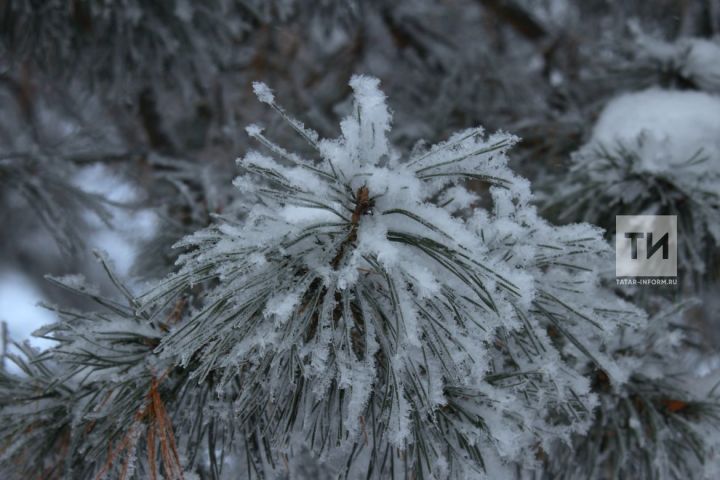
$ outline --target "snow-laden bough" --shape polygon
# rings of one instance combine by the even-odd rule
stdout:
[[[181,257],[179,270],[141,297],[142,309],[168,305],[195,285],[200,287],[199,300],[190,318],[174,327],[155,350],[160,357],[189,369],[198,383],[211,379],[216,386],[236,385],[232,421],[263,433],[269,457],[295,454],[306,447],[332,470],[350,475],[414,474],[417,479],[431,474],[441,478],[486,475],[497,478],[498,472],[518,461],[526,465],[537,461],[526,454],[588,428],[596,400],[590,389],[590,377],[600,371],[618,385],[626,376],[602,350],[607,339],[642,320],[642,314],[598,286],[598,270],[613,262],[599,229],[585,224],[555,227],[536,216],[528,183],[508,169],[506,153],[518,139],[502,132],[487,134],[480,128],[465,130],[432,147],[404,157],[390,147],[391,114],[376,79],[357,75],[349,82],[355,95],[352,111],[341,123],[341,137],[329,141],[288,115],[265,84],[255,83],[257,97],[279,113],[313,150],[312,159],[286,150],[268,139],[259,125],[246,130],[263,147],[237,160],[242,172],[234,185],[255,200],[242,221],[222,221],[181,241],[191,252]]]

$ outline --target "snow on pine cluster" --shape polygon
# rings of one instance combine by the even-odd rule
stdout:
[[[680,42],[680,54],[682,66],[682,73],[694,83],[702,90],[720,94],[720,37],[713,40],[703,39],[688,39]]]
[[[620,385],[626,373],[604,354],[603,344],[620,328],[642,322],[642,314],[597,286],[597,271],[612,259],[599,229],[584,224],[554,227],[538,217],[532,205],[529,184],[508,169],[506,152],[518,139],[506,133],[487,134],[480,128],[468,129],[429,149],[404,158],[387,143],[392,119],[377,79],[355,75],[350,83],[354,93],[354,111],[340,123],[342,135],[334,140],[323,139],[281,109],[267,85],[255,83],[257,97],[279,113],[316,153],[312,159],[285,150],[268,139],[258,125],[246,130],[264,149],[250,152],[238,161],[243,173],[234,181],[237,188],[256,200],[241,224],[229,219],[184,239],[181,244],[194,248],[180,260],[180,270],[155,286],[141,299],[146,308],[167,302],[194,286],[202,285],[202,304],[161,342],[157,353],[190,368],[200,381],[212,374],[219,386],[235,379],[242,388],[233,402],[238,423],[261,417],[274,452],[291,455],[305,445],[331,468],[374,468],[376,473],[407,470],[440,478],[500,474],[494,469],[536,461],[530,451],[588,428],[594,400],[587,375],[597,366]],[[468,180],[482,181],[493,208],[477,208],[479,194],[465,188]]]
[[[683,91],[652,88],[644,91],[623,94],[610,101],[601,112],[589,142],[574,154],[570,173],[559,190],[562,194],[552,200],[564,205],[566,218],[584,220],[610,229],[614,224],[614,214],[663,214],[678,215],[681,225],[690,225],[692,229],[680,233],[686,240],[680,245],[678,264],[691,271],[703,273],[707,262],[703,257],[712,249],[705,242],[720,246],[720,96],[698,91]]]
[[[720,36],[711,39],[697,38],[682,38],[673,43],[665,42],[638,32],[638,44],[640,51],[644,55],[662,63],[666,68],[676,72],[680,76],[695,87],[708,92],[720,94]]]
[[[654,88],[643,91],[620,95],[608,103],[602,112],[593,130],[591,143],[610,145],[620,142],[629,148],[637,149],[639,163],[635,166],[637,170],[653,173],[677,169],[699,152],[706,161],[689,166],[690,171],[703,174],[708,168],[720,172],[720,97],[699,91],[677,91]]]

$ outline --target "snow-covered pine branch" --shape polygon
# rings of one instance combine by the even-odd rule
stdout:
[[[615,216],[624,214],[677,215],[680,241],[678,245],[678,263],[683,279],[701,281],[714,274],[712,267],[718,259],[715,253],[720,241],[720,97],[702,92],[650,89],[644,91],[622,95],[608,103],[598,119],[589,142],[573,155],[571,170],[567,176],[548,178],[546,189],[555,193],[548,197],[547,211],[565,221],[585,221],[601,226],[610,232],[614,231]]]
[[[172,364],[162,364],[151,353],[170,324],[181,317],[182,302],[160,316],[158,312],[137,313],[137,299],[116,276],[105,254],[96,254],[116,291],[112,296],[103,295],[80,275],[50,278],[53,283],[94,302],[95,312],[47,305],[60,319],[33,334],[54,341],[57,346],[40,353],[28,345],[17,345],[20,354],[8,356],[20,374],[9,371],[0,373],[0,434],[2,449],[0,456],[1,471],[6,478],[120,478],[157,478],[160,471],[169,479],[183,478],[178,448],[190,456],[205,448],[193,435],[192,423],[181,414],[207,395],[208,386],[194,388],[187,393],[185,376],[176,374]],[[176,439],[173,427],[183,435]]]
[[[599,230],[586,224],[555,228],[539,218],[531,205],[528,183],[508,170],[506,152],[517,140],[504,132],[487,135],[479,128],[457,133],[445,142],[407,158],[392,150],[387,140],[391,116],[376,79],[358,76],[351,80],[355,100],[352,113],[341,122],[342,137],[328,141],[287,115],[264,84],[254,85],[259,99],[279,112],[317,154],[310,160],[276,145],[255,125],[247,130],[264,148],[263,152],[251,152],[238,162],[243,172],[234,185],[257,200],[241,227],[223,223],[201,231],[180,243],[195,250],[181,258],[179,271],[143,294],[141,312],[172,303],[200,284],[201,292],[189,317],[163,338],[156,351],[162,359],[187,367],[197,382],[240,386],[232,400],[235,424],[263,430],[274,462],[306,446],[336,473],[383,475],[402,472],[443,477],[486,474],[493,476],[515,462],[533,463],[526,453],[589,427],[595,402],[587,375],[595,368],[606,373],[613,384],[625,382],[625,376],[603,352],[603,343],[621,327],[636,325],[642,315],[598,286],[597,268],[610,260]],[[490,209],[478,207],[484,200],[466,186],[469,179],[489,184]]]
[[[697,358],[691,355],[697,346],[696,336],[700,333],[687,328],[685,318],[691,309],[698,306],[698,301],[687,301],[681,303],[661,305],[648,321],[648,328],[618,337],[608,346],[629,374],[629,380],[619,388],[611,388],[601,374],[594,379],[594,389],[598,392],[599,404],[593,425],[585,435],[576,435],[572,444],[562,444],[548,456],[548,477],[561,479],[594,478],[612,478],[717,478],[718,437],[717,433],[720,422],[720,404],[717,397],[716,380],[710,380],[709,386],[705,386],[697,379]]]
[[[715,94],[720,93],[720,38],[707,39],[703,38],[683,37],[672,43],[663,41],[640,32],[635,32],[636,38],[636,51],[641,59],[648,63],[653,61],[660,74],[659,83],[670,84],[667,86],[677,86],[696,89]]]

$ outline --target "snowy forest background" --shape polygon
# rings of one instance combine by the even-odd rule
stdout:
[[[12,478],[717,478],[720,473],[720,355],[720,0],[587,1],[555,0],[207,0],[0,0],[0,317],[5,323],[0,380],[0,477]],[[619,287],[614,279],[614,221],[617,214],[678,214],[679,285],[672,287]]]

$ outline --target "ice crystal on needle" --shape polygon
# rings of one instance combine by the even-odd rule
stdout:
[[[162,340],[156,351],[161,357],[184,365],[200,383],[211,377],[218,386],[239,384],[232,401],[236,424],[254,426],[266,433],[270,455],[295,455],[303,445],[337,473],[381,475],[400,472],[447,477],[493,474],[517,461],[529,462],[527,452],[588,428],[594,401],[587,376],[598,368],[619,384],[624,376],[603,353],[604,340],[616,330],[637,321],[638,313],[596,285],[596,268],[609,259],[600,231],[585,224],[554,228],[535,214],[527,182],[508,169],[506,153],[518,139],[506,133],[486,134],[480,127],[459,132],[444,142],[406,159],[391,148],[387,138],[392,119],[377,79],[356,75],[350,84],[354,92],[354,111],[340,123],[342,136],[328,141],[286,114],[267,85],[255,83],[256,96],[279,113],[314,149],[317,158],[306,159],[273,143],[257,125],[246,130],[264,149],[248,153],[238,163],[242,170],[234,185],[257,199],[242,224],[222,223],[199,232],[182,242],[193,250],[180,260],[180,269],[141,297],[144,308],[169,303],[195,285],[201,288],[195,310]],[[488,186],[478,190],[492,202],[480,201],[468,184]]]

